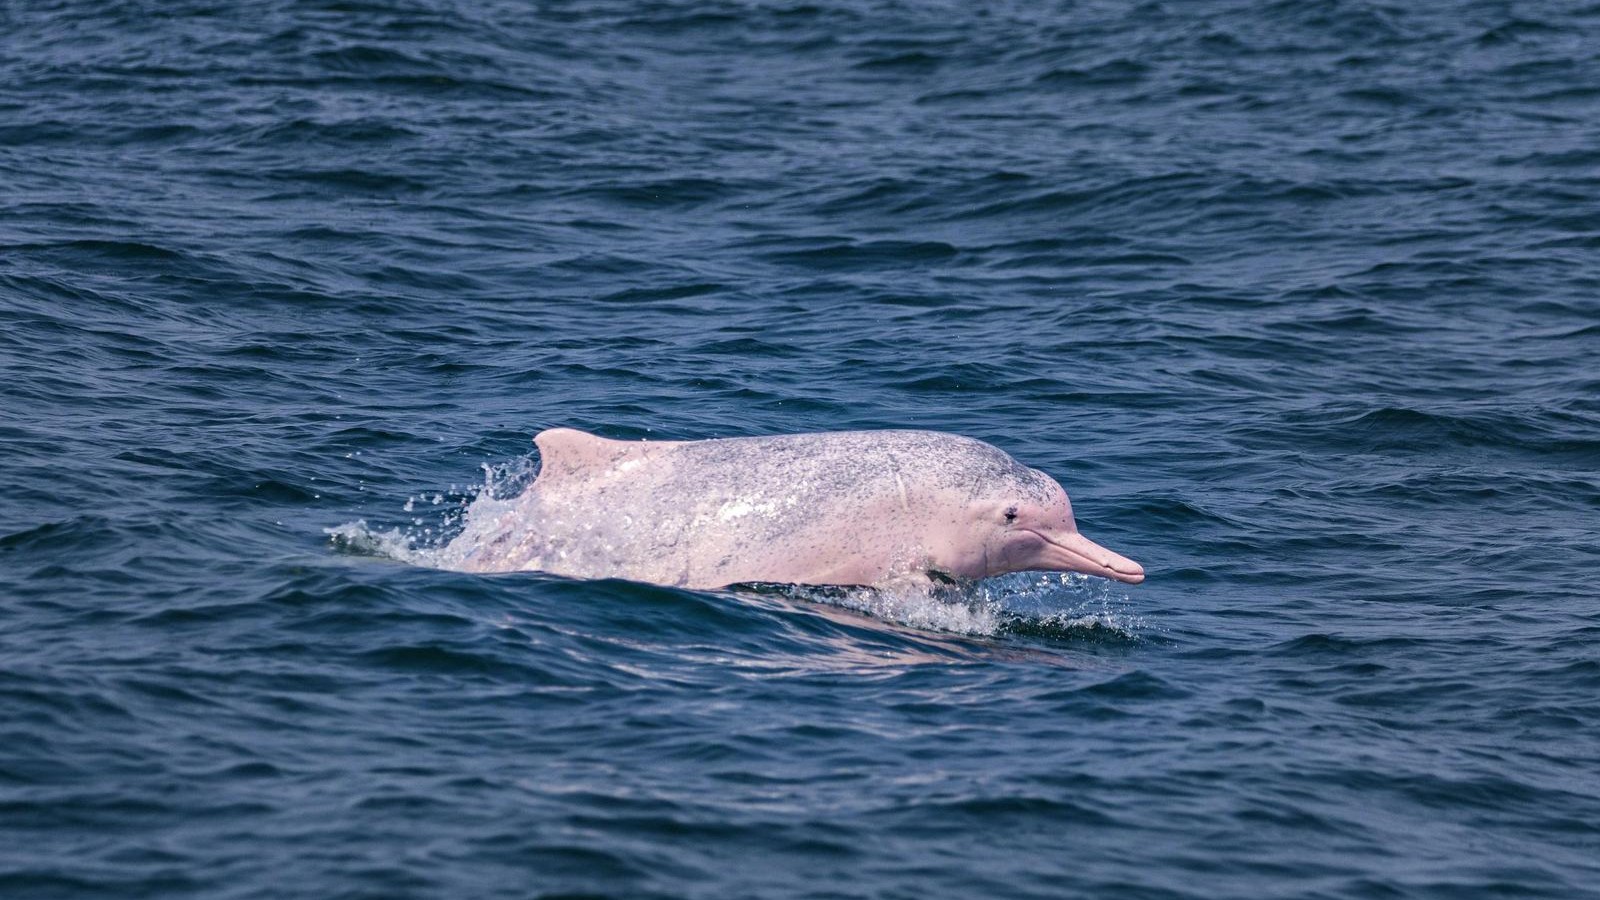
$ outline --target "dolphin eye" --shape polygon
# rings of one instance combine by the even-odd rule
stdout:
[[[1014,522],[1018,516],[1017,507],[1012,506],[1005,509],[1004,518],[1008,524]]]

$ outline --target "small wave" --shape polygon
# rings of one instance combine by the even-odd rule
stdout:
[[[788,585],[741,585],[738,589],[777,592],[791,598],[827,604],[921,630],[976,636],[993,636],[1001,633],[1004,617],[999,605],[980,595],[963,593],[960,588],[938,585],[930,587],[910,581],[874,587]]]
[[[788,597],[832,605],[919,630],[983,637],[1014,637],[1061,641],[1089,639],[1117,641],[1136,641],[1145,621],[1121,608],[1125,600],[1110,582],[1075,573],[1017,573],[973,583],[933,585],[912,580],[871,587],[831,587],[784,585],[740,585],[743,590],[780,593]]]
[[[370,525],[364,519],[324,529],[335,550],[352,555],[381,557],[416,563],[419,554],[411,533],[399,528],[381,530]]]

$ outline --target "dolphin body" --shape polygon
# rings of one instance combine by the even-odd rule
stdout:
[[[536,570],[576,578],[619,578],[695,589],[764,582],[821,585],[879,585],[905,578],[973,579],[1025,570],[1081,572],[1136,584],[1145,578],[1140,565],[1079,535],[1066,492],[1055,480],[979,440],[931,431],[838,432],[686,441],[619,441],[560,427],[536,436],[541,466],[533,485],[513,501],[478,501],[469,509],[464,530],[445,550],[459,569],[483,572]]]

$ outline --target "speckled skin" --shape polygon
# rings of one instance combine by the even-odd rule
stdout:
[[[534,484],[516,500],[474,505],[463,533],[452,544],[463,568],[475,571],[536,570],[580,578],[614,577],[697,589],[756,582],[871,586],[906,577],[976,578],[1028,569],[1082,571],[1135,583],[1144,577],[1138,565],[1079,536],[1065,491],[1050,477],[975,439],[928,431],[841,432],[675,442],[617,442],[571,429],[551,429],[536,436],[542,467]]]

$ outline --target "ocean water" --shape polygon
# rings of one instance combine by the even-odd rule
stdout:
[[[1600,5],[1581,2],[896,2],[889,0],[466,3],[441,0],[41,1],[0,4],[0,896],[270,898],[1600,898]],[[476,497],[514,495],[534,473],[533,433],[562,424],[620,438],[678,439],[858,428],[934,428],[987,440],[1066,484],[1086,534],[1146,566],[1144,585],[1029,573],[926,594],[774,587],[706,592],[528,574],[479,576],[424,565]]]

